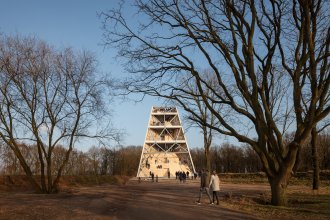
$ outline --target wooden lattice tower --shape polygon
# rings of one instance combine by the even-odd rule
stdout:
[[[155,176],[162,177],[168,177],[168,173],[172,177],[174,177],[176,171],[185,172],[189,171],[190,175],[194,173],[195,171],[190,152],[185,136],[183,128],[180,120],[178,111],[176,107],[152,107],[145,139],[142,151],[138,170],[137,177],[149,177],[152,172]]]

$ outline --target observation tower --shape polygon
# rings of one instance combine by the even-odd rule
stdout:
[[[187,143],[182,125],[180,120],[178,111],[176,107],[152,107],[144,143],[142,151],[138,170],[137,177],[150,177],[151,172],[152,173],[160,178],[163,177],[175,177],[175,172],[189,172],[190,177],[195,171],[189,148]]]

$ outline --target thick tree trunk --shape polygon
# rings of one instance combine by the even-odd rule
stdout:
[[[317,147],[317,131],[315,127],[314,127],[311,132],[311,138],[312,156],[313,176],[313,190],[318,190],[319,188],[319,181],[320,183],[319,174],[320,171],[319,166],[319,161]]]
[[[286,194],[287,184],[287,178],[285,177],[281,177],[283,178],[277,178],[269,179],[270,184],[271,188],[272,197],[271,198],[271,203],[272,205],[281,206],[286,206],[287,204],[287,198]]]
[[[300,145],[299,144],[295,142],[291,142],[287,149],[289,149],[287,155],[279,165],[279,167],[277,170],[275,166],[269,167],[268,167],[267,171],[266,171],[271,188],[272,197],[271,200],[271,204],[277,206],[286,206],[288,203],[286,192],[289,180],[292,174],[294,165],[295,165],[297,154],[300,147]]]

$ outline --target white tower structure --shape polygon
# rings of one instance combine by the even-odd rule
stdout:
[[[176,171],[185,172],[189,171],[190,175],[196,171],[195,170],[188,145],[185,136],[183,128],[180,120],[178,111],[176,107],[152,107],[145,139],[142,151],[138,170],[137,177],[149,177],[152,172],[155,176],[162,177],[175,176]]]

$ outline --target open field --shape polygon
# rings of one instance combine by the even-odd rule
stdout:
[[[325,186],[316,194],[312,192],[308,186],[300,185],[290,186],[288,191],[289,201],[289,207],[274,207],[269,205],[270,197],[269,185],[262,183],[247,184],[243,183],[232,184],[225,178],[221,185],[220,206],[209,205],[205,194],[200,205],[195,204],[198,194],[199,180],[190,180],[185,183],[179,183],[175,180],[159,180],[158,184],[146,180],[139,183],[134,179],[130,179],[126,184],[106,184],[95,186],[63,186],[63,192],[55,195],[47,195],[35,194],[27,189],[20,189],[10,190],[0,187],[0,219],[116,219],[220,219],[267,219],[330,219],[330,186]]]

